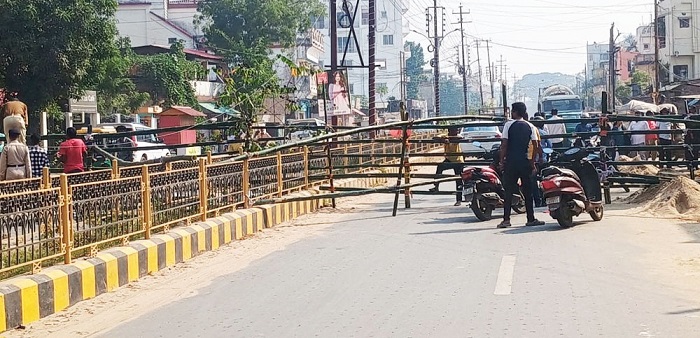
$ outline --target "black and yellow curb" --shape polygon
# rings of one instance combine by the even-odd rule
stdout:
[[[293,219],[301,215],[314,212],[324,205],[325,200],[292,202],[237,211],[230,213],[185,227],[173,229],[166,234],[154,235],[148,240],[134,241],[127,246],[109,249],[99,253],[94,258],[78,260],[71,264],[51,267],[35,275],[17,277],[0,283],[0,332],[28,324],[50,315],[61,311],[77,303],[114,290],[135,281],[144,276],[188,260],[204,252],[214,250],[233,241],[238,240],[262,230]],[[387,179],[375,178],[357,179],[337,181],[336,186],[345,187],[368,187],[385,183]],[[302,192],[292,195],[307,196],[320,193],[317,189]]]

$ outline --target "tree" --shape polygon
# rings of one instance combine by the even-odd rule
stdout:
[[[639,85],[641,88],[645,89],[651,85],[651,76],[647,73],[642,71],[636,70],[632,73],[630,83]]]
[[[376,93],[380,96],[380,100],[383,101],[384,101],[384,96],[388,94],[388,88],[386,84],[384,83],[380,84],[378,84],[376,89]]]
[[[0,81],[0,86],[10,91],[18,92],[20,99],[26,103],[31,111],[30,120],[36,117],[37,112],[68,98],[78,96],[83,91],[95,84],[94,76],[105,61],[113,55],[116,30],[113,18],[117,7],[117,2],[113,0],[83,0],[61,1],[35,0],[0,0]],[[38,123],[30,123],[30,128],[34,129],[38,128]]]
[[[464,104],[461,80],[451,76],[442,76],[440,79],[440,108],[442,116],[457,115],[464,115]]]
[[[97,76],[97,82],[96,89],[98,93],[98,110],[104,114],[116,113],[123,114],[131,114],[148,101],[151,96],[147,93],[137,91],[136,86],[128,74],[136,62],[137,57],[131,49],[129,38],[122,38],[115,41],[116,46],[110,58],[106,60]]]
[[[631,99],[632,95],[632,88],[628,85],[621,85],[617,87],[615,92],[617,100],[619,100],[623,102],[627,102]]]
[[[424,57],[424,51],[420,44],[414,43],[416,42],[407,41],[404,46],[409,48],[411,55],[406,61],[406,76],[409,78],[406,86],[407,98],[410,99],[419,99],[419,91],[420,83],[427,80],[422,67],[426,64]]]
[[[194,91],[190,81],[197,80],[206,75],[206,70],[199,63],[187,60],[184,53],[182,42],[177,42],[172,45],[169,53],[152,55],[136,56],[133,69],[137,82],[139,88],[149,93],[154,103],[168,107],[178,105],[184,105],[193,107],[198,104]]]

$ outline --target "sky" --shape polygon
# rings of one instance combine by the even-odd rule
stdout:
[[[594,42],[608,43],[611,23],[615,23],[616,31],[620,32],[619,42],[628,34],[634,34],[638,26],[650,23],[653,12],[653,0],[472,0],[463,2],[463,10],[471,13],[465,16],[465,21],[472,21],[465,25],[470,52],[473,73],[477,70],[475,38],[491,40],[491,60],[495,63],[502,54],[510,83],[514,74],[519,78],[526,74],[545,72],[559,72],[573,75],[583,71],[586,61],[586,44]],[[426,23],[425,8],[433,5],[433,0],[404,0],[408,5],[410,11],[404,15],[412,30],[420,31],[423,35],[412,32],[406,37],[406,41],[415,41],[426,47],[429,43],[425,35]],[[446,36],[441,47],[441,68],[446,72],[456,72],[457,52],[455,48],[460,42],[459,31]],[[438,6],[444,6],[447,26],[445,31],[449,32],[458,27],[459,15],[460,0],[437,0]],[[482,66],[486,65],[486,48],[481,46]],[[426,51],[426,62],[433,54]]]

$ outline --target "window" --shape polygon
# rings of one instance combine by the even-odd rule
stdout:
[[[679,18],[679,22],[680,28],[689,28],[690,26],[690,18]]]
[[[601,54],[600,55],[600,61],[607,61],[609,60],[609,56],[608,53],[603,53]]]
[[[392,35],[383,35],[383,44],[386,45],[393,45],[394,43],[394,36]]]
[[[660,49],[666,48],[666,32],[665,17],[660,17],[656,20],[658,21],[657,26],[657,31],[659,46]]]
[[[325,16],[321,16],[319,17],[313,18],[314,26],[314,28],[319,29],[326,29]]]
[[[178,39],[176,38],[169,38],[168,40],[168,44],[173,44],[177,43]]]
[[[345,50],[346,44],[348,44],[347,48],[347,52],[349,53],[353,53],[357,52],[354,40],[350,39],[347,38],[349,37],[338,37],[338,52],[339,54],[343,54]]]
[[[353,60],[344,60],[343,59],[341,67],[342,66],[347,67],[352,67],[353,65]]]
[[[591,54],[589,56],[589,61],[594,61],[594,56],[595,55]]]
[[[369,10],[363,8],[362,11],[362,16],[361,20],[362,25],[368,25],[369,23]]]
[[[644,50],[648,50],[650,47],[650,45],[646,43],[644,45],[643,43],[643,48]]]
[[[387,19],[387,13],[386,11],[382,11],[381,14],[381,18],[385,19],[386,17]]]
[[[675,80],[687,80],[688,78],[688,66],[686,65],[677,65],[673,66],[673,71]]]

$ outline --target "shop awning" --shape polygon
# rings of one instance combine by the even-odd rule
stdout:
[[[238,111],[234,109],[227,107],[217,107],[215,103],[204,102],[200,102],[199,105],[204,109],[213,114],[220,115],[224,115],[232,117],[240,117],[241,113]]]

